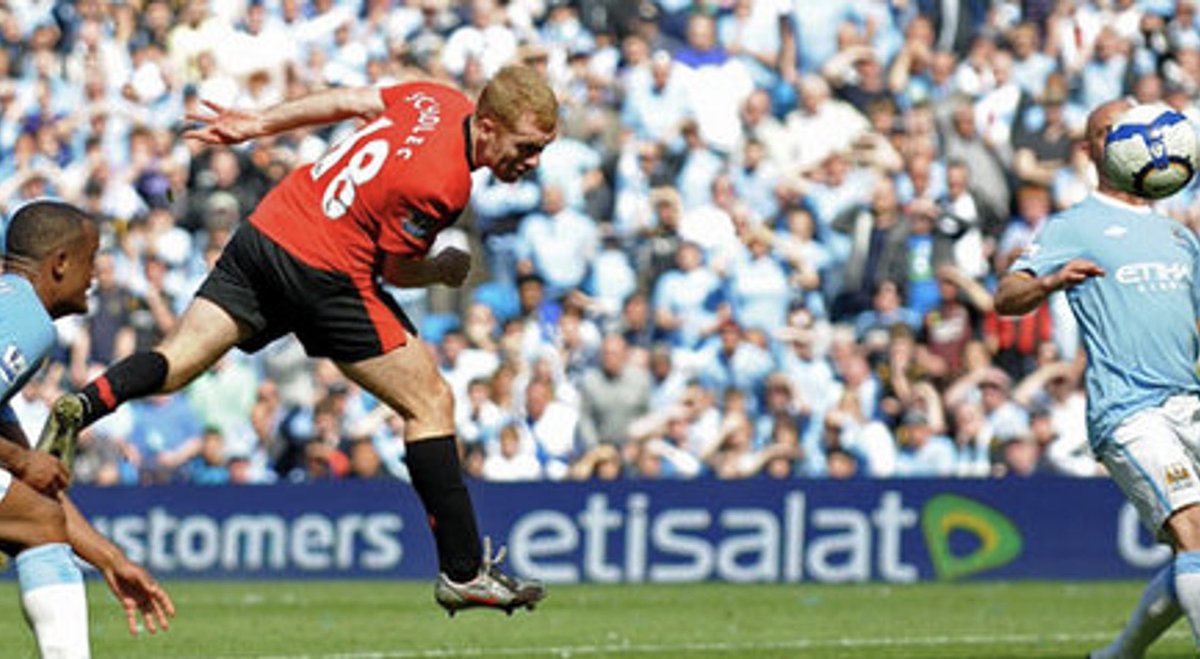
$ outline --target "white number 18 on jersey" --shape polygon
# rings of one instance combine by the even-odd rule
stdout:
[[[357,187],[374,178],[382,168],[389,151],[387,139],[379,138],[366,143],[353,154],[326,186],[322,198],[322,210],[329,219],[338,219],[344,215],[357,197]],[[317,181],[335,166],[364,138],[384,128],[391,126],[393,122],[385,117],[380,117],[340,142],[313,165],[310,173],[313,180]]]

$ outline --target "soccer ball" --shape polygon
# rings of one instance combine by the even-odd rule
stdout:
[[[1151,103],[1134,106],[1117,117],[1106,136],[1103,163],[1111,181],[1121,189],[1145,198],[1158,199],[1172,195],[1188,184],[1200,163],[1195,129],[1184,115],[1161,103]]]

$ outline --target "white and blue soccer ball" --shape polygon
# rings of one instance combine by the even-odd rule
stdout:
[[[1106,136],[1103,165],[1111,181],[1121,189],[1144,198],[1161,199],[1171,195],[1188,185],[1200,164],[1196,129],[1186,117],[1163,103],[1149,103],[1134,106],[1117,117]]]

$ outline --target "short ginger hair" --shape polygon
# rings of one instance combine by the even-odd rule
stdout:
[[[528,112],[539,130],[551,131],[556,128],[558,121],[558,101],[553,91],[540,74],[531,68],[520,65],[509,65],[500,69],[485,86],[478,99],[476,112],[479,116],[495,119],[508,128],[515,128],[521,117]]]

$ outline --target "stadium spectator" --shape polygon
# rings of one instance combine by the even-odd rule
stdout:
[[[499,430],[510,420],[504,410],[488,397],[492,386],[486,377],[478,377],[468,382],[465,399],[456,400],[456,426],[459,438],[467,445],[491,446],[498,439]]]
[[[378,479],[388,477],[388,473],[384,470],[381,458],[372,441],[368,439],[357,439],[350,442],[348,446],[348,454],[349,466],[346,477],[353,479]]]
[[[535,455],[547,478],[558,480],[565,478],[569,465],[580,453],[576,440],[579,414],[574,407],[555,399],[554,384],[547,378],[538,378],[529,383],[525,393],[523,432],[532,440],[532,445],[525,450]]]
[[[793,153],[789,160],[801,171],[811,170],[832,154],[846,151],[870,127],[864,115],[857,109],[846,102],[832,97],[829,83],[823,78],[815,74],[809,74],[798,82],[799,107],[785,116],[789,140]]]
[[[253,407],[259,394],[257,377],[247,360],[234,355],[229,355],[219,360],[188,389],[187,395],[189,404],[204,428],[215,428],[230,445],[230,449],[235,453],[248,453],[253,450],[256,441],[251,423]]]
[[[833,272],[826,281],[831,290],[832,303],[831,314],[835,320],[844,320],[866,310],[877,287],[883,281],[901,282],[905,280],[907,264],[903,254],[908,231],[907,224],[902,215],[894,184],[890,178],[879,178],[874,183],[869,203],[855,204],[835,217],[826,219],[824,239],[834,253]]]
[[[747,328],[767,332],[784,325],[793,295],[787,283],[787,276],[783,266],[775,259],[772,249],[773,232],[759,224],[751,224],[744,231],[742,237],[745,247],[745,252],[734,258],[727,275],[725,286],[734,318],[738,318]]]
[[[440,371],[454,393],[456,400],[465,402],[469,383],[477,379],[490,377],[499,365],[499,361],[497,355],[489,351],[471,347],[463,330],[453,329],[443,333],[440,348]]]
[[[695,444],[691,431],[691,410],[677,406],[664,412],[655,412],[630,428],[631,442],[625,445],[626,461],[634,465],[639,478],[691,479],[701,475],[706,469],[704,457],[708,454]],[[710,449],[719,448],[719,443],[712,443]]]
[[[958,465],[959,459],[953,443],[949,438],[935,433],[925,412],[918,409],[911,409],[903,417],[899,431],[898,443],[900,447],[896,457],[896,475],[903,477],[944,477],[953,475]]]
[[[230,472],[225,453],[225,443],[220,431],[213,427],[206,427],[197,448],[197,454],[186,462],[181,469],[184,481],[201,485],[224,485],[230,483]]]
[[[951,100],[951,113],[942,132],[944,136],[944,153],[947,160],[947,196],[963,194],[959,189],[963,180],[953,178],[963,175],[962,171],[953,171],[954,163],[961,163],[969,174],[968,191],[977,199],[981,230],[994,239],[1000,236],[997,225],[1008,221],[1011,176],[993,147],[984,141],[975,122],[973,101],[969,97],[961,96]]]
[[[772,102],[770,94],[766,89],[758,88],[751,92],[742,105],[739,118],[744,142],[754,140],[764,145],[768,157],[778,171],[785,173],[792,164],[790,141],[785,124],[772,114]]]
[[[638,286],[638,275],[634,269],[629,256],[615,236],[605,235],[601,239],[599,252],[591,264],[591,270],[583,289],[591,297],[591,301],[595,308],[595,315],[602,319],[616,315],[626,300],[636,293]]]
[[[794,291],[795,301],[816,316],[828,317],[827,303],[821,293],[823,284],[833,260],[833,256],[828,246],[817,240],[815,234],[816,228],[810,211],[800,206],[788,206],[783,213],[785,226],[775,232],[768,231],[775,255],[785,267],[789,284]]]
[[[583,373],[580,385],[580,412],[578,433],[584,447],[589,449],[600,444],[623,445],[628,439],[628,428],[633,420],[647,414],[651,391],[651,378],[645,368],[636,363],[630,363],[628,345],[621,335],[608,335],[601,346],[599,365]]]
[[[915,331],[919,326],[922,315],[918,311],[908,307],[903,298],[897,282],[889,280],[879,282],[872,297],[872,307],[857,314],[854,319],[855,334],[858,340],[869,347],[884,344],[887,340],[886,336],[895,327],[904,327]]]
[[[781,373],[786,376],[795,390],[798,405],[812,415],[817,425],[824,414],[835,402],[839,386],[830,363],[817,347],[817,331],[811,327],[790,327],[780,331],[780,339],[785,345],[779,360]]]
[[[933,358],[929,371],[930,376],[939,384],[945,384],[962,373],[967,345],[978,336],[983,312],[991,309],[991,297],[983,287],[953,266],[938,268],[937,276],[938,294],[938,305],[926,313],[923,319],[921,331],[924,346]]]
[[[599,238],[596,226],[590,217],[567,205],[562,188],[550,183],[542,185],[542,212],[522,218],[516,241],[517,270],[522,274],[536,272],[546,284],[548,296],[558,298],[583,284],[589,265],[593,263],[599,250]]]
[[[1044,411],[1048,415],[1055,440],[1044,447],[1044,459],[1049,468],[1059,473],[1077,476],[1099,476],[1098,464],[1088,447],[1088,433],[1086,421],[1086,398],[1076,385],[1077,376],[1075,364],[1058,361],[1044,364],[1031,373],[1014,388],[1013,400],[1031,411],[1030,424],[1032,433],[1032,410]]]
[[[1049,188],[1053,184],[1059,170],[1069,163],[1076,132],[1067,123],[1067,96],[1066,81],[1062,76],[1055,74],[1046,81],[1044,90],[1035,92],[1040,104],[1028,108],[1019,120],[1014,138],[1014,151],[1013,173],[1019,181]]]
[[[505,24],[501,8],[492,0],[471,0],[469,10],[471,24],[458,27],[450,33],[441,52],[441,62],[447,72],[454,76],[463,75],[472,61],[476,61],[485,77],[489,78],[516,55],[518,43],[517,37],[509,26]]]
[[[992,475],[993,432],[991,427],[987,422],[982,406],[976,402],[965,402],[953,407],[952,412],[954,434],[952,438],[954,442],[957,456],[955,475],[967,477],[984,477]],[[1018,462],[1026,455],[1016,450],[1011,458],[1017,462],[1011,467],[1020,470],[1023,474],[1027,474],[1027,465]],[[999,459],[1004,462],[1011,457],[1003,452]],[[1028,438],[1012,438],[1023,441]],[[1001,452],[1007,450],[1002,447]]]
[[[193,411],[184,394],[175,393],[155,396],[132,404],[133,420],[133,431],[129,437],[130,454],[129,463],[137,471],[131,484],[165,483],[179,478],[178,471],[186,462],[198,453],[204,428],[200,419]]]
[[[488,454],[482,465],[481,476],[485,479],[493,481],[528,481],[542,479],[543,466],[534,454],[523,448],[518,426],[510,424],[505,426],[500,430],[496,449]]]
[[[747,408],[750,413],[756,413],[760,408],[766,380],[772,368],[771,358],[767,351],[751,339],[751,332],[739,325],[737,321],[730,317],[720,322],[717,328],[716,336],[701,349],[699,358],[702,365],[697,372],[698,379],[708,390],[716,392],[736,391],[745,395]]]
[[[690,114],[686,85],[676,71],[676,64],[669,51],[659,50],[654,52],[647,68],[647,75],[634,77],[626,91],[621,114],[621,123],[639,139],[666,144],[678,137],[681,124]]]
[[[981,280],[987,276],[989,255],[994,246],[995,220],[985,214],[980,200],[970,189],[971,173],[968,166],[960,161],[950,160],[946,166],[947,189],[945,195],[938,200],[937,207],[931,210],[936,214],[935,232],[940,239],[948,243],[949,254],[942,257],[938,267],[949,265],[961,271],[973,280]]]
[[[557,299],[548,295],[544,279],[536,273],[524,273],[517,278],[517,288],[519,308],[519,316],[523,324],[523,331],[522,357],[527,360],[535,356],[542,346],[552,343],[563,310]]]
[[[90,365],[103,365],[124,357],[133,352],[136,339],[136,334],[131,317],[134,311],[143,307],[143,303],[117,279],[116,262],[112,254],[101,254],[96,261],[96,284],[92,293],[94,300],[88,304],[94,310],[87,318],[84,330],[73,345],[71,369],[75,381],[82,381]]]

